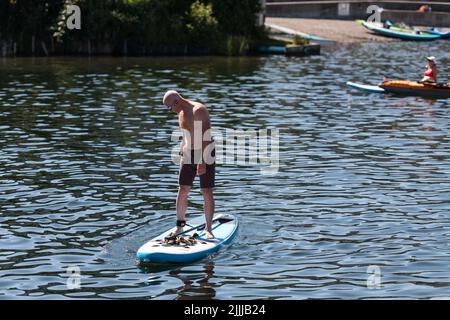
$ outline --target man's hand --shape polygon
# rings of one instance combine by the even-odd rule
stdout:
[[[197,175],[200,176],[206,173],[206,164],[204,163],[202,163],[197,165]]]

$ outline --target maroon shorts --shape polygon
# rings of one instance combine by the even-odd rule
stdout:
[[[190,158],[182,154],[180,155],[183,157],[184,161],[183,165],[180,167],[179,178],[179,185],[193,186],[193,182],[197,174],[197,164],[194,162],[200,162],[197,160],[201,159],[201,151],[199,155],[198,153],[196,159],[194,151],[192,149]],[[211,164],[206,163],[206,172],[202,175],[200,175],[200,188],[215,188],[215,161]],[[215,157],[215,149],[211,153],[212,157]]]

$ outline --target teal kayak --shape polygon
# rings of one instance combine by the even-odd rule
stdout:
[[[421,41],[429,41],[436,40],[441,38],[441,36],[437,34],[431,34],[427,32],[414,32],[403,30],[389,29],[385,28],[380,24],[364,22],[363,21],[362,25],[369,30],[375,33],[386,36],[400,39],[404,40]]]
[[[443,39],[449,39],[450,37],[450,31],[446,32],[442,32],[434,28],[430,28],[432,29],[428,29],[427,31],[429,34],[438,35]]]
[[[285,54],[286,52],[286,47],[284,46],[260,46],[256,47],[256,52],[266,54]]]

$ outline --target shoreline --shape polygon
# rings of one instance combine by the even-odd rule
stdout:
[[[371,33],[364,27],[353,20],[314,19],[298,18],[284,18],[266,17],[266,23],[282,27],[291,29],[295,31],[333,41],[337,44],[350,44],[370,42],[394,42],[399,40],[378,35]]]
[[[319,43],[326,46],[346,46],[356,44],[375,43],[400,42],[404,40],[387,37],[373,33],[368,30],[360,24],[353,20],[323,19],[295,18],[265,17],[266,28],[273,31],[278,34],[278,28],[288,30],[287,32],[297,33],[314,43]],[[67,57],[76,58],[146,58],[150,57],[157,58],[159,57],[164,58],[171,57],[175,58],[186,57],[242,57],[258,55],[256,47],[243,54],[220,54],[209,51],[183,52],[176,52],[136,54],[131,53],[125,54],[114,54],[101,52],[88,54],[89,53],[82,52],[63,54],[53,54],[45,55],[41,54],[29,55],[20,54],[0,56],[4,60],[15,58],[63,58]],[[282,32],[278,35],[272,34],[272,38],[288,39]],[[450,28],[439,28],[444,31],[450,31]],[[318,37],[318,40],[313,39]]]

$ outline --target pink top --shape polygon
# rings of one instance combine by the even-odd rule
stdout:
[[[424,76],[430,77],[434,79],[438,78],[437,77],[437,72],[435,67],[434,69],[428,65],[426,67],[426,71],[424,72]]]

